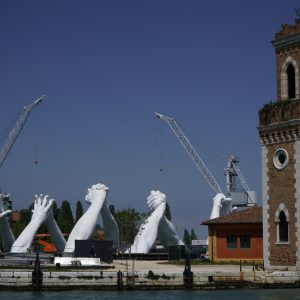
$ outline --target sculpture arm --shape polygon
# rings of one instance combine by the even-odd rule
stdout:
[[[220,216],[220,212],[222,207],[222,202],[226,200],[226,198],[224,194],[218,193],[213,199],[213,206],[211,214],[210,219],[216,218]]]
[[[98,185],[94,185],[89,189],[85,200],[91,204],[90,206],[80,219],[78,221],[70,234],[65,247],[64,252],[71,253],[75,250],[75,240],[85,240],[89,239],[92,234],[97,223],[98,218],[104,202],[105,200],[108,189],[105,185],[101,184],[96,184]]]
[[[66,241],[63,235],[54,218],[53,211],[51,208],[48,215],[48,217],[45,222],[46,225],[49,232],[51,236],[52,241],[55,245],[57,249],[59,252],[63,252],[64,249],[66,244]]]
[[[23,231],[17,239],[13,244],[11,250],[12,253],[22,253],[27,252],[31,245],[35,234],[36,232],[39,228],[42,223],[47,219],[47,215],[52,205],[53,201],[53,199],[52,199],[48,201],[47,196],[46,196],[42,198],[42,195],[39,197],[36,196],[36,201],[35,199],[33,214],[30,222]]]
[[[163,216],[159,225],[158,230],[158,238],[166,250],[167,250],[169,246],[180,245],[184,245],[183,241],[180,239],[178,235],[175,226],[165,217],[167,216]]]
[[[101,215],[103,222],[104,232],[106,241],[107,240],[112,240],[115,248],[119,248],[120,246],[120,235],[118,226],[116,221],[106,204],[106,200],[101,210]]]
[[[2,238],[2,245],[5,252],[10,250],[12,246],[15,241],[15,239],[9,224],[8,217],[6,216],[12,212],[9,210],[3,211],[3,207],[1,203],[1,208],[2,212],[0,214],[0,230]]]
[[[184,244],[179,237],[176,230],[175,226],[166,218],[165,214],[164,214],[160,221],[158,228],[158,238],[162,244],[167,250],[169,246],[176,245],[184,245]],[[147,204],[150,210],[156,210],[159,205],[163,202],[166,202],[166,197],[165,195],[161,193],[162,197],[149,198],[147,202]]]
[[[161,203],[157,206],[155,210],[152,211],[150,215],[146,220],[140,227],[138,233],[135,238],[133,244],[129,250],[133,253],[148,253],[153,245],[157,237],[158,233],[158,227],[161,220],[164,215],[166,207],[166,201],[161,201]],[[147,198],[149,202],[152,199],[159,199],[159,201],[166,196],[158,191],[151,191],[150,196]]]

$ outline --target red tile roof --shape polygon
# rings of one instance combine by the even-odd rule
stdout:
[[[206,220],[202,222],[202,225],[219,224],[231,224],[258,223],[262,223],[262,207],[260,206],[254,206],[254,207],[243,209],[245,210],[236,211],[231,213],[217,218]]]

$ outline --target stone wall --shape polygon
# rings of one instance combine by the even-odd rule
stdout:
[[[221,272],[216,271],[210,272],[195,272],[193,275],[193,289],[213,289],[241,287],[252,287],[256,288],[267,287],[300,287],[300,272],[283,271],[269,272],[260,271],[246,272]],[[118,285],[117,272],[85,271],[64,271],[60,272],[55,271],[51,272],[43,272],[43,281],[42,290],[49,290],[78,289],[109,289],[114,290],[118,289]],[[183,278],[183,273],[154,273],[154,279],[147,278],[147,274],[142,272],[133,272],[128,278],[124,272],[123,277],[123,289],[184,289]],[[0,289],[11,289],[28,290],[32,290],[31,277],[31,271],[18,271],[0,271]]]

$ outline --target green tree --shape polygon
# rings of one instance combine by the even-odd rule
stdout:
[[[197,240],[198,239],[196,234],[193,228],[191,231],[191,240]]]
[[[79,219],[80,219],[83,214],[83,209],[82,205],[80,201],[77,201],[76,206],[76,212],[75,225]]]
[[[165,214],[166,218],[170,221],[172,220],[170,207],[168,203],[166,203],[166,207]]]
[[[120,211],[115,212],[115,218],[119,228],[120,232],[121,241],[126,244],[132,244],[137,233],[143,217],[143,214],[140,213],[134,209],[133,209],[127,208],[129,209],[124,209]]]
[[[191,236],[188,230],[186,229],[184,229],[184,231],[183,240],[186,245],[191,245]]]
[[[54,200],[52,207],[54,218],[57,222],[60,212],[60,208],[58,207],[56,202]]]
[[[74,224],[74,220],[70,205],[70,203],[66,200],[64,200],[61,205],[60,211],[57,222],[59,227],[63,233],[70,233],[72,229]]]

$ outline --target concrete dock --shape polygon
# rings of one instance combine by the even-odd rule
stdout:
[[[242,271],[239,265],[212,265],[204,264],[191,266],[192,275],[187,284],[187,279],[183,273],[184,269],[184,265],[176,265],[171,263],[159,261],[131,261],[117,260],[110,264],[104,264],[98,268],[84,268],[75,266],[66,268],[47,265],[41,265],[42,277],[42,290],[90,289],[109,289],[113,290],[122,289],[215,289],[238,288],[285,288],[300,287],[300,271],[281,271],[253,270],[253,266],[242,266]],[[10,267],[0,268],[0,289],[8,289],[33,290],[32,279],[32,267],[24,268]]]

